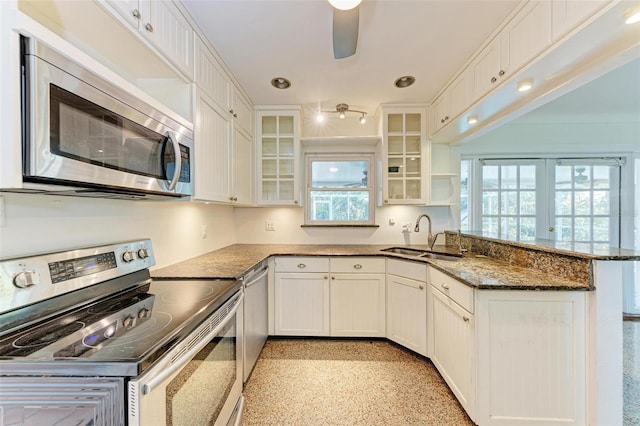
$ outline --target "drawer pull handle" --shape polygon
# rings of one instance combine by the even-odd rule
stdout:
[[[463,321],[465,322],[469,322],[470,318],[466,316],[463,316]]]
[[[356,264],[355,263],[354,268],[360,270],[358,269],[362,269],[362,265],[360,264]]]
[[[297,265],[298,268],[302,268],[301,269],[306,267],[306,265],[302,263],[301,263]]]
[[[446,290],[450,289],[449,288],[449,285],[447,284],[441,284],[441,287]]]
[[[424,286],[423,285],[419,285],[419,289],[422,290],[424,289]]]
[[[322,277],[326,280],[327,278],[328,280],[328,276],[324,275],[326,276]]]

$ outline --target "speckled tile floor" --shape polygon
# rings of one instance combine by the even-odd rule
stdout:
[[[623,381],[624,387],[624,404],[623,402],[624,422],[624,426],[635,426],[640,425],[640,321],[624,321],[624,377]]]
[[[434,367],[429,361],[386,341],[301,339],[269,339],[245,388],[243,425],[473,425]]]

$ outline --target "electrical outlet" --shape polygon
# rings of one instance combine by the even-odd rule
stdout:
[[[273,221],[269,220],[268,220],[266,221],[265,222],[265,231],[275,231],[275,225]]]
[[[394,226],[396,222],[395,218],[391,217],[390,219],[389,217],[389,224],[390,226]]]
[[[201,228],[200,233],[200,237],[203,239],[207,239],[208,229],[207,225],[202,225]]]

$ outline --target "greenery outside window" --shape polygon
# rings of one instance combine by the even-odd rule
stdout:
[[[307,185],[305,209],[305,225],[374,225],[374,204],[371,174],[370,174],[373,157],[365,155],[325,155],[316,154],[307,156]]]

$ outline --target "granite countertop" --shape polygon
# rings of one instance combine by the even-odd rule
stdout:
[[[157,279],[236,279],[241,277],[258,263],[272,256],[380,256],[429,264],[448,275],[478,289],[511,290],[593,290],[589,282],[569,279],[527,268],[515,266],[505,262],[473,254],[466,254],[459,260],[454,261],[414,257],[381,251],[391,245],[317,245],[235,244],[179,263],[151,271],[152,276]],[[428,246],[422,245],[403,246],[401,247],[426,250]],[[452,248],[441,246],[435,246],[439,252],[450,252]]]
[[[480,231],[464,231],[462,235],[484,240],[502,243],[517,247],[555,254],[566,255],[573,257],[594,260],[618,260],[623,261],[630,260],[640,261],[640,251],[625,249],[594,244],[574,242],[567,242],[544,239],[536,239],[524,242],[520,241],[505,239],[505,237],[498,238],[496,235]]]

